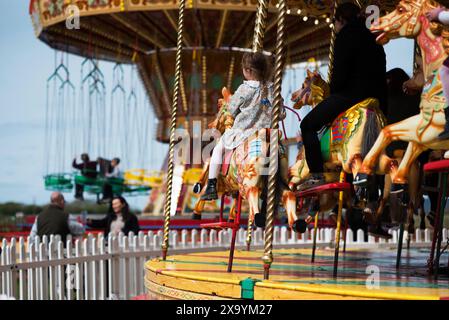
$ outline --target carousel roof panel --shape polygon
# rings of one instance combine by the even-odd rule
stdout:
[[[157,137],[159,141],[167,141],[170,133],[171,93],[173,89],[173,80],[177,34],[178,0],[30,0],[30,12],[37,37],[53,48],[85,57],[123,63],[136,63],[143,83],[159,120]],[[214,117],[217,110],[216,102],[221,93],[221,88],[226,85],[234,90],[243,80],[238,69],[243,50],[248,50],[252,44],[257,4],[257,0],[186,0],[183,65],[179,106],[179,125],[185,128],[191,126],[191,119],[201,119],[205,123]],[[289,13],[286,18],[287,64],[308,61],[312,56],[316,59],[326,59],[329,51],[330,29],[326,19],[331,13],[333,0],[288,0]],[[264,45],[266,51],[273,52],[276,44],[277,18],[276,1],[271,1],[267,18]],[[79,13],[79,28],[67,28],[67,21],[74,22],[73,13]],[[391,9],[397,1],[382,1],[385,9]],[[304,16],[310,17],[306,22]]]

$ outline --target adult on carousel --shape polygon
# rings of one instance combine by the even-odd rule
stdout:
[[[383,47],[377,44],[375,37],[366,26],[365,20],[361,15],[361,8],[353,3],[343,3],[337,8],[334,20],[336,35],[334,50],[334,57],[333,70],[330,82],[331,95],[315,107],[302,121],[301,128],[307,163],[311,173],[300,186],[300,191],[326,183],[323,172],[324,166],[319,139],[317,132],[335,119],[342,113],[358,103],[368,98],[375,98],[379,100],[381,110],[386,112],[386,57]]]

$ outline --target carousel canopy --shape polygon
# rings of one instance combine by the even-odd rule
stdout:
[[[140,74],[157,116],[160,121],[157,139],[161,141],[168,141],[168,134],[177,32],[178,0],[30,0],[30,13],[37,36],[52,48],[86,57],[124,63],[137,63]],[[206,123],[216,112],[216,102],[223,86],[227,85],[234,89],[242,81],[239,70],[242,51],[251,47],[257,6],[257,0],[188,0],[186,8],[183,65],[180,106],[180,125],[188,128],[191,118],[197,117]],[[287,65],[306,61],[310,58],[323,59],[328,57],[330,32],[329,24],[333,0],[289,0],[286,23],[287,45]],[[270,5],[264,42],[264,49],[269,52],[274,52],[276,37],[276,1],[271,1]],[[66,23],[72,21],[74,13],[79,13],[80,19],[79,28],[68,28]],[[396,1],[382,1],[382,9],[387,10],[393,8]]]

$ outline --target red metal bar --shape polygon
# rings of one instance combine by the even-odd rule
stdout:
[[[239,193],[238,201],[237,214],[236,218],[235,225],[232,230],[232,237],[229,257],[228,266],[227,272],[232,272],[233,261],[235,248],[236,236],[238,229],[239,229],[240,221],[241,206],[242,198],[240,194]]]

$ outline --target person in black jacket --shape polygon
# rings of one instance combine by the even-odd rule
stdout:
[[[301,122],[301,128],[307,163],[311,174],[299,188],[303,190],[326,183],[323,174],[323,162],[320,144],[317,132],[324,126],[332,122],[343,112],[360,102],[368,98],[375,98],[379,100],[382,111],[386,112],[386,59],[383,47],[377,44],[374,36],[365,25],[364,20],[360,18],[360,8],[352,3],[343,3],[337,9],[334,22],[337,34],[334,49],[334,59],[332,77],[330,81],[331,95],[312,110]]]
[[[113,198],[110,209],[106,217],[100,220],[87,219],[87,225],[92,228],[103,228],[106,237],[109,233],[116,235],[122,232],[126,235],[131,231],[136,235],[140,230],[138,222],[137,216],[131,213],[127,202],[122,196],[118,196]]]
[[[72,167],[81,171],[81,173],[84,177],[91,178],[95,179],[98,175],[97,168],[98,163],[95,161],[90,161],[89,155],[85,153],[81,155],[82,164],[77,164],[76,159],[73,159],[72,166]],[[84,189],[83,185],[77,184],[75,186],[75,198],[82,201],[84,200],[83,195]]]

